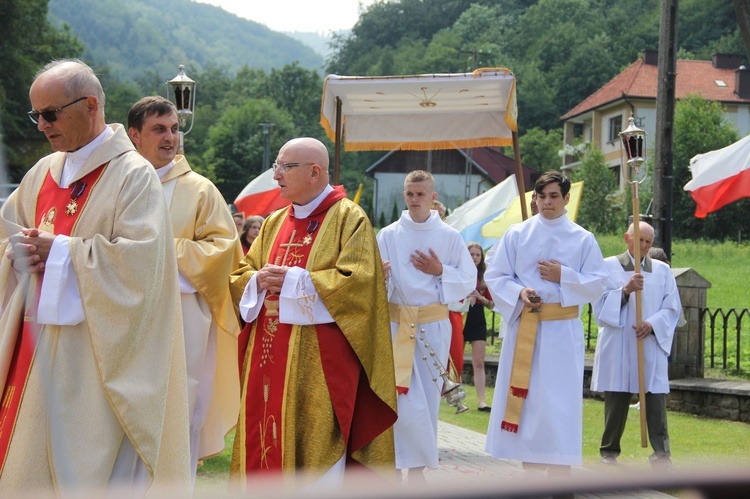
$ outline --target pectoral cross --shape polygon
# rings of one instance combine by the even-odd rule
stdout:
[[[282,260],[279,256],[277,256],[275,264],[284,266],[287,262],[287,258],[289,253],[290,248],[295,247],[301,247],[305,245],[301,243],[295,243],[293,242],[296,235],[296,228],[291,234],[289,242],[280,244],[280,248],[285,248],[285,252]]]

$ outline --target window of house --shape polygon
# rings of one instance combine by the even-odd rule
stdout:
[[[573,137],[575,138],[579,138],[583,136],[584,131],[584,127],[583,123],[574,123],[573,126]]]
[[[615,178],[615,185],[618,189],[619,188],[621,183],[621,167],[620,165],[610,166],[610,171],[611,171]]]
[[[622,115],[615,116],[617,117],[610,118],[609,123],[609,129],[608,142],[616,142],[618,139],[618,135],[622,130]]]

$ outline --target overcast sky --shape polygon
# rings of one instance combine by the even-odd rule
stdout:
[[[274,31],[287,32],[299,31],[304,32],[318,32],[326,35],[332,31],[352,28],[358,19],[360,4],[365,7],[376,0],[195,0],[204,3],[219,6],[225,10],[239,16],[265,25]]]

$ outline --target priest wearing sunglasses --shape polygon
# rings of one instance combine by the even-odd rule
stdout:
[[[185,364],[176,262],[171,223],[159,180],[153,168],[133,147],[122,124],[105,125],[104,92],[93,70],[79,60],[58,60],[42,68],[31,85],[29,117],[45,135],[54,152],[33,166],[0,211],[0,384],[3,394],[0,409],[0,497],[40,488],[61,495],[123,488],[141,496],[150,486],[165,483],[190,486]]]

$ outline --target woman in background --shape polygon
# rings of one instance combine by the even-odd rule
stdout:
[[[251,216],[245,219],[240,236],[240,240],[243,248],[243,253],[247,254],[252,243],[258,235],[264,218],[261,216],[254,215],[256,216]]]
[[[477,287],[467,298],[470,304],[463,331],[464,342],[470,342],[472,349],[472,360],[474,384],[477,393],[478,405],[478,410],[484,412],[490,412],[491,408],[485,403],[485,356],[487,333],[487,325],[485,315],[485,307],[490,309],[494,308],[494,304],[484,279],[484,274],[486,267],[482,246],[475,242],[470,242],[467,246],[477,269]]]

